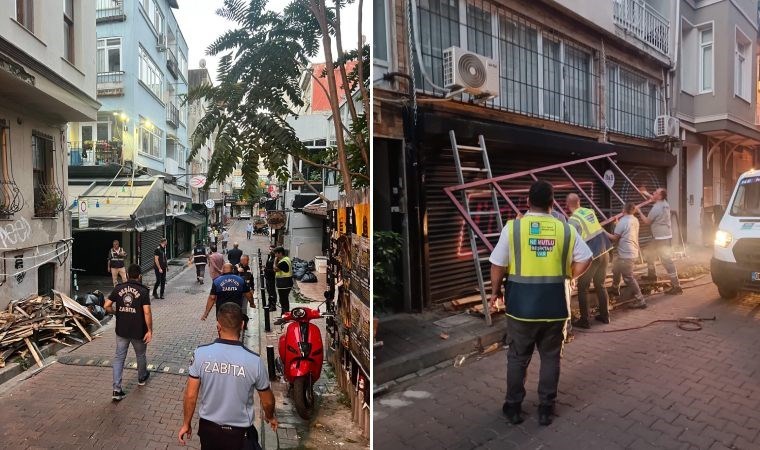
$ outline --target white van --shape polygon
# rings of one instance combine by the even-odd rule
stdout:
[[[741,175],[735,187],[728,206],[721,220],[715,237],[713,258],[711,260],[711,272],[713,281],[717,286],[721,297],[728,299],[734,298],[740,290],[760,291],[760,170],[753,169]]]

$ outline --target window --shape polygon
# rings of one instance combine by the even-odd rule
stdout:
[[[164,137],[164,132],[153,125],[148,124],[144,119],[141,119],[142,124],[139,129],[139,149],[141,152],[157,158],[162,158],[161,143]]]
[[[608,127],[611,131],[633,136],[645,138],[654,138],[654,133],[653,127],[655,119],[659,112],[661,97],[659,85],[642,76],[615,63],[609,62],[607,66],[608,72],[608,98],[607,115]]]
[[[478,54],[490,57],[493,57],[492,46],[491,21],[491,13],[472,4],[468,4],[466,9],[467,15],[467,46],[469,50]]]
[[[37,188],[44,185],[48,185],[53,183],[53,142],[52,138],[34,134],[32,138],[33,172],[33,179],[34,187]]]
[[[731,209],[731,215],[737,217],[755,217],[760,215],[760,177],[748,177],[741,181],[737,190]]]
[[[63,16],[64,26],[64,58],[73,64],[75,61],[75,43],[74,20],[74,0],[64,0],[64,12]]]
[[[182,77],[182,78],[186,80],[187,78],[188,67],[187,58],[182,52],[178,50],[178,64],[179,72]]]
[[[38,278],[38,295],[47,296],[52,295],[52,291],[55,287],[55,276],[56,264],[53,262],[42,264],[37,270]]]
[[[34,11],[33,4],[33,0],[16,0],[16,19],[18,23],[19,23],[29,30],[33,32],[34,19],[33,21]]]
[[[387,13],[387,0],[373,0],[373,59],[387,68],[390,62]]]
[[[734,83],[735,92],[736,96],[740,97],[749,102],[751,102],[751,62],[750,52],[751,48],[751,42],[737,27],[736,31],[735,54]]]
[[[163,75],[156,64],[153,61],[141,45],[139,48],[139,59],[138,63],[139,77],[140,81],[155,95],[157,99],[161,99],[163,95]]]
[[[140,4],[149,22],[153,28],[155,32],[159,34],[159,35],[164,34],[164,17],[158,4],[155,0],[140,0]]]
[[[121,38],[106,38],[97,40],[97,54],[96,58],[98,74],[107,73],[112,73],[121,72],[122,61],[121,60],[121,53],[122,49],[121,44]]]
[[[709,28],[699,29],[699,89],[700,93],[711,92],[713,88],[713,67],[714,63],[713,58],[713,33],[711,25]]]
[[[443,84],[443,50],[452,46],[458,46],[460,42],[459,7],[459,0],[419,0],[418,4],[420,40],[420,46],[424,67],[433,82],[439,86]],[[417,86],[429,85],[423,79],[418,66],[415,70]],[[415,57],[415,64],[420,65],[419,61]]]

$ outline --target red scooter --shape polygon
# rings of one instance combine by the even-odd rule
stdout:
[[[323,362],[324,352],[321,333],[318,327],[310,322],[315,319],[326,317],[318,310],[302,307],[296,307],[274,321],[275,325],[282,325],[288,322],[287,329],[279,338],[279,358],[285,380],[289,383],[298,415],[308,421],[312,416],[314,405],[314,384],[320,378]]]

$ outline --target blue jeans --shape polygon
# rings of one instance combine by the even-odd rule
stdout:
[[[136,355],[138,370],[138,378],[144,378],[147,373],[147,359],[146,355],[147,345],[140,339],[136,339],[124,338],[116,335],[116,351],[113,363],[113,390],[117,391],[121,390],[122,384],[122,375],[124,366],[130,343],[132,346]]]

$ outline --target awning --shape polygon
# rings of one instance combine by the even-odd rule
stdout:
[[[136,179],[130,185],[131,179],[103,180],[92,181],[88,180],[69,180],[69,209],[72,213],[74,230],[85,231],[101,230],[106,231],[142,231],[154,230],[164,225],[165,205],[163,180],[147,177],[140,179]],[[84,229],[79,229],[79,207],[74,202],[86,199],[88,203],[89,226]]]
[[[326,219],[327,215],[327,206],[324,202],[320,204],[314,204],[308,205],[303,208],[302,213],[310,216],[322,219]]]
[[[192,202],[192,199],[189,194],[185,192],[180,189],[175,185],[171,184],[164,184],[164,189],[170,200],[173,200],[183,202]]]
[[[197,213],[192,212],[173,216],[174,219],[183,221],[197,227],[203,224],[205,220],[204,216]]]

